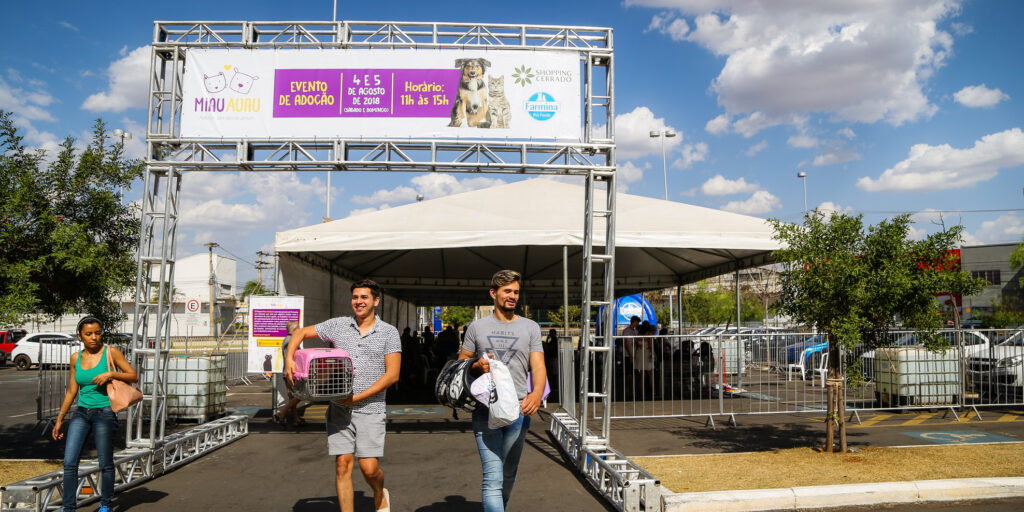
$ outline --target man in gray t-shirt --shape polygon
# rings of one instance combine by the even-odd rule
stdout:
[[[540,328],[534,321],[516,315],[515,310],[519,298],[521,275],[513,270],[502,270],[493,275],[489,294],[494,302],[494,315],[474,321],[469,327],[458,358],[467,359],[486,354],[505,363],[509,368],[521,406],[521,415],[513,424],[494,429],[488,427],[489,408],[481,407],[474,411],[472,424],[483,469],[482,499],[484,512],[502,512],[507,508],[531,416],[536,413],[540,406],[546,381],[546,374]],[[472,365],[472,374],[477,375],[490,372],[490,364],[481,358]],[[533,391],[527,392],[528,372],[532,372]]]
[[[543,353],[543,349],[539,325],[532,320],[517,316],[510,322],[499,320],[495,314],[473,322],[469,327],[462,349],[477,355],[486,353],[503,362],[508,366],[514,382],[519,401],[527,397],[527,377],[530,367],[530,354],[538,352]]]

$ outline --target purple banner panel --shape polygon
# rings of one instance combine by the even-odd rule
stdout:
[[[292,321],[298,322],[300,319],[300,309],[256,309],[252,311],[252,324],[250,327],[253,337],[284,337],[287,333],[287,322]]]
[[[309,118],[314,117],[339,117],[340,108],[341,70],[335,69],[279,69],[275,71],[274,104],[273,114],[274,118],[295,117]]]
[[[351,117],[448,118],[458,93],[459,69],[278,69],[275,73],[274,117]]]

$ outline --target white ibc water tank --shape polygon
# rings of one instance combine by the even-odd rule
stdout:
[[[196,420],[202,422],[224,415],[226,410],[226,377],[227,363],[224,355],[213,355],[209,356],[170,356],[167,365],[167,413],[169,418]],[[148,393],[152,383],[153,358],[148,358],[145,364],[143,390]]]
[[[960,360],[955,349],[944,352],[934,352],[921,347],[877,348],[874,360],[874,378],[880,402],[885,406],[918,405],[943,405],[956,403],[961,389]]]

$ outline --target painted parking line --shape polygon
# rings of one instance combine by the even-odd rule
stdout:
[[[37,413],[37,411],[32,411],[30,412],[13,415],[7,416],[10,418],[15,418],[38,414]]]
[[[908,436],[938,444],[965,444],[992,443],[1015,442],[1019,440],[986,432],[972,431],[968,430],[966,431],[915,432],[902,432],[902,434]]]
[[[1016,421],[1021,416],[1018,414],[1008,413],[1003,415],[995,421],[998,422],[1009,422]]]
[[[937,412],[931,412],[929,413],[922,413],[917,415],[916,417],[904,422],[902,422],[900,426],[906,426],[917,425],[922,423],[932,418],[940,413]]]
[[[894,414],[876,414],[870,418],[861,422],[860,424],[855,426],[864,427],[868,427],[879,423],[885,420],[897,416]]]

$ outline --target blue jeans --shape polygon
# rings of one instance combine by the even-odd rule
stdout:
[[[529,430],[530,417],[521,415],[517,421],[507,426],[496,429],[490,429],[487,424],[489,408],[481,407],[473,413],[473,428],[483,469],[482,496],[484,512],[504,512],[512,491],[526,435]]]
[[[62,508],[66,510],[75,510],[77,506],[78,469],[82,451],[88,434],[92,429],[94,441],[98,454],[98,460],[101,471],[101,506],[111,506],[114,490],[114,477],[113,447],[114,435],[117,429],[117,417],[110,407],[96,408],[77,407],[73,413],[67,430],[64,463]]]

